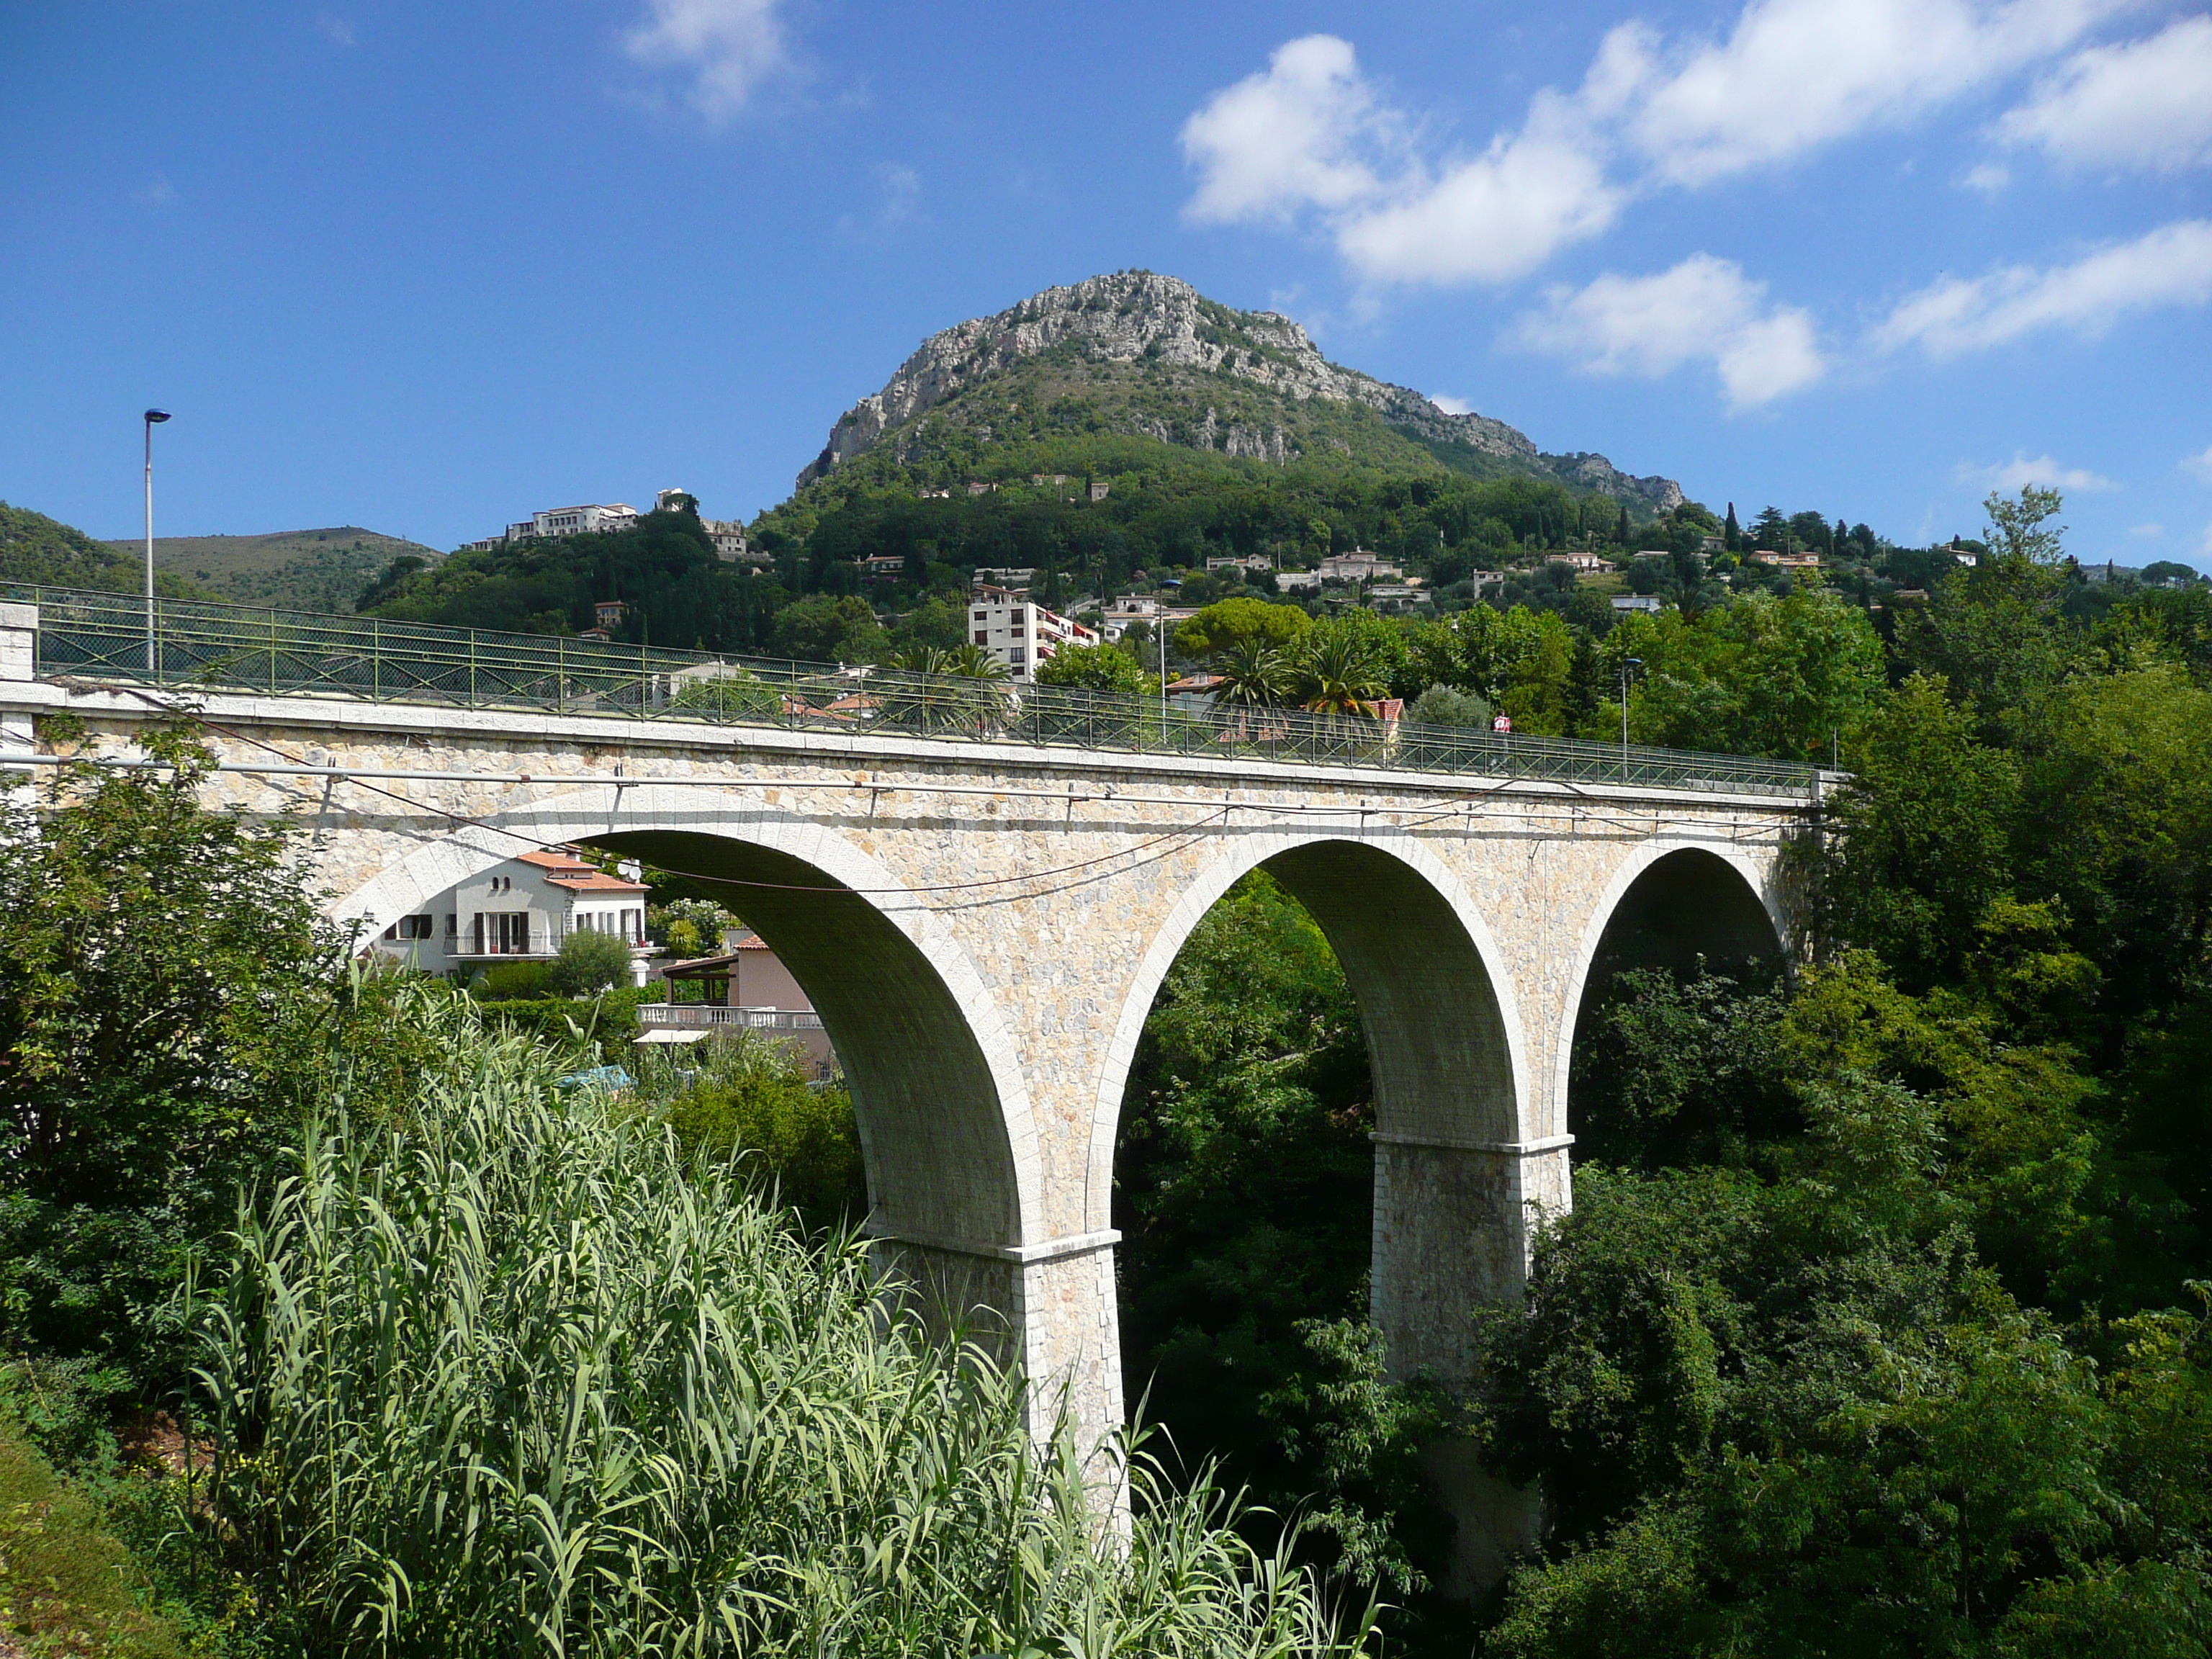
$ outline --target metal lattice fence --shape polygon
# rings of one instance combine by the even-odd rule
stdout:
[[[1802,763],[1750,757],[1595,743],[1279,708],[1216,708],[1167,700],[890,669],[678,652],[590,640],[453,629],[414,623],[158,599],[152,604],[128,594],[0,584],[0,598],[38,606],[37,671],[40,677],[147,684],[164,688],[753,726],[875,732],[960,742],[1049,746],[1810,799],[1817,792],[1816,769]]]

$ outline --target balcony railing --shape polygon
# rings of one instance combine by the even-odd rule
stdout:
[[[464,926],[457,933],[385,939],[379,942],[389,947],[410,947],[438,953],[447,958],[515,959],[547,959],[558,955],[563,942],[574,933],[601,931],[564,926],[542,915],[529,913],[500,913],[526,915],[529,925],[517,935],[487,927],[480,937],[471,927]],[[611,935],[635,951],[646,945],[646,939],[617,933]]]
[[[641,1003],[636,1011],[643,1027],[686,1029],[738,1027],[758,1030],[818,1030],[823,1029],[821,1017],[815,1012],[780,1010],[771,1007],[754,1007],[689,1003]]]
[[[590,716],[921,737],[946,743],[989,743],[1359,767],[1397,771],[1815,799],[1819,774],[1808,764],[1759,757],[1587,742],[1284,709],[1179,709],[1152,697],[849,666],[685,653],[568,638],[458,629],[411,623],[162,599],[76,590],[0,583],[0,598],[38,605],[37,673],[167,688]]]

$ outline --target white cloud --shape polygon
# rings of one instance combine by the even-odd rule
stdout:
[[[877,201],[873,212],[866,215],[846,214],[838,220],[838,229],[848,234],[880,237],[926,218],[922,208],[923,185],[920,174],[909,166],[885,162],[872,169],[877,189]]]
[[[1358,70],[1353,46],[1335,36],[1314,35],[1291,41],[1273,53],[1267,69],[1215,94],[1186,121],[1180,136],[1187,160],[1201,173],[1200,186],[1184,212],[1200,222],[1226,222],[1260,218],[1286,218],[1308,207],[1340,208],[1374,196],[1381,183],[1358,150],[1385,138],[1393,121]]]
[[[178,192],[163,173],[156,172],[144,186],[134,192],[134,199],[144,204],[158,207],[169,206],[179,199]]]
[[[690,100],[708,120],[721,121],[738,114],[763,81],[789,64],[787,44],[778,10],[781,0],[647,0],[647,17],[624,37],[625,49],[640,64],[687,71],[691,77]]]
[[[1471,400],[1443,393],[1430,393],[1430,401],[1443,412],[1449,415],[1464,415],[1474,411]]]
[[[1481,153],[1437,163],[1413,154],[1413,124],[1360,74],[1352,46],[1339,38],[1318,34],[1288,42],[1273,55],[1267,70],[1217,94],[1187,120],[1181,134],[1185,156],[1200,178],[1185,214],[1200,222],[1289,221],[1307,210],[1319,210],[1347,263],[1376,283],[1449,283],[1507,281],[1537,267],[1562,245],[1596,234],[1613,223],[1624,196],[1606,179],[1603,160],[1575,102],[1548,91],[1537,94],[1522,131],[1498,135]]]
[[[2128,242],[2105,245],[2069,264],[2043,270],[2013,265],[1978,278],[1946,278],[1906,298],[1871,332],[1871,343],[1882,350],[1894,350],[1916,343],[1936,359],[1997,346],[2041,330],[2063,329],[2095,337],[2130,313],[2170,306],[2202,304],[2212,298],[2212,219],[2174,222]]]
[[[2011,462],[1985,467],[1961,462],[1956,473],[1961,482],[1986,485],[2009,495],[2030,485],[2081,493],[2100,493],[2118,488],[2112,480],[2085,469],[2064,467],[2049,454],[2030,459],[2018,451]]]
[[[2070,46],[2102,15],[2118,8],[2113,0],[1753,0],[1726,39],[1668,52],[1647,25],[1634,21],[1614,29],[1601,52],[1618,59],[1613,82],[1630,94],[1627,136],[1659,177],[1679,185],[1696,185],[1787,161],[1865,129],[1899,125]]]
[[[1419,173],[1396,199],[1347,218],[1337,229],[1338,246],[1357,271],[1372,281],[1443,284],[1509,282],[1540,266],[1560,247],[1595,235],[1612,226],[1626,197],[1607,181],[1602,164],[1559,100],[1540,99],[1521,133],[1497,137],[1483,154],[1449,164],[1433,178]]]
[[[1197,222],[1293,222],[1314,214],[1358,275],[1376,284],[1504,283],[1540,267],[1559,250],[1609,229],[1634,195],[1666,185],[1694,187],[1795,157],[1871,126],[1899,124],[2072,46],[2092,21],[2125,0],[1751,0],[1726,39],[1671,43],[1642,21],[1622,24],[1603,37],[1579,88],[1534,93],[1522,121],[1469,153],[1437,155],[1417,120],[1393,105],[1361,71],[1352,44],[1334,35],[1308,35],[1277,48],[1266,69],[1216,93],[1185,121],[1180,137],[1198,185],[1184,211]]]
[[[1644,277],[1604,275],[1581,289],[1553,289],[1547,295],[1547,309],[1522,318],[1518,334],[1525,343],[1568,358],[1588,373],[1661,377],[1693,362],[1711,363],[1733,409],[1756,407],[1814,384],[1827,370],[1812,320],[1804,310],[1767,304],[1765,283],[1747,279],[1736,264],[1699,252],[1662,274]]]
[[[354,48],[357,43],[356,29],[351,22],[327,11],[317,14],[316,27],[332,43],[343,48]]]
[[[1993,194],[2006,188],[2010,183],[2010,172],[2000,164],[1984,162],[1971,167],[1960,180],[1965,186],[1982,191],[1986,194]]]
[[[1482,154],[1433,166],[1412,154],[1413,124],[1360,73],[1352,46],[1334,36],[1314,35],[1291,41],[1273,52],[1267,70],[1217,94],[1188,119],[1181,133],[1184,154],[1200,178],[1185,214],[1200,222],[1288,221],[1310,210],[1322,213],[1343,256],[1360,274],[1377,282],[1446,283],[1510,279],[1534,268],[1563,244],[1609,226],[1620,198],[1604,179],[1602,161],[1586,146],[1571,108],[1554,94],[1540,94],[1521,133],[1498,136]]]
[[[2130,167],[2169,172],[2212,162],[2212,15],[2179,18],[2159,33],[2143,40],[2083,51],[2038,85],[2028,101],[2004,115],[1997,130],[2009,142],[2039,148],[2069,168]]]
[[[2180,464],[2183,469],[2209,484],[2212,484],[2212,447],[2208,447],[2207,450],[2184,458]]]
[[[2130,527],[2127,533],[2132,537],[2148,539],[2161,538],[2165,533],[2165,526],[2160,523],[2153,522],[2136,525]]]

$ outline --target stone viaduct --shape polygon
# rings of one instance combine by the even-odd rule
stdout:
[[[1164,977],[1196,922],[1241,875],[1264,867],[1314,914],[1346,969],[1370,1052],[1376,1117],[1371,1307],[1394,1370],[1465,1376],[1469,1308],[1517,1291],[1537,1219],[1571,1205],[1574,1115],[1567,1083],[1577,1018],[1608,975],[1627,964],[1784,957],[1794,942],[1785,847],[1812,819],[1806,794],[1698,792],[939,740],[851,729],[798,731],[142,688],[36,678],[21,651],[0,666],[8,748],[35,747],[33,714],[72,712],[101,754],[125,758],[144,726],[189,704],[224,766],[209,780],[210,799],[313,825],[318,871],[337,915],[377,932],[454,884],[535,846],[583,841],[731,884],[730,900],[806,987],[847,1069],[864,1146],[874,1233],[932,1292],[1002,1314],[1033,1376],[1059,1380],[1079,1431],[1097,1436],[1123,1418],[1112,1218],[1116,1124],[1141,1028]]]

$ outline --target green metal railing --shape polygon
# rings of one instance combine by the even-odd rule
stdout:
[[[1148,697],[849,666],[669,651],[586,640],[451,629],[428,624],[157,599],[149,622],[145,599],[112,593],[0,583],[0,599],[39,606],[38,675],[217,691],[603,717],[920,736],[951,742],[1015,744],[1721,793],[1815,798],[1818,774],[1806,764],[1756,757],[1593,743],[1281,709],[1187,708]]]

